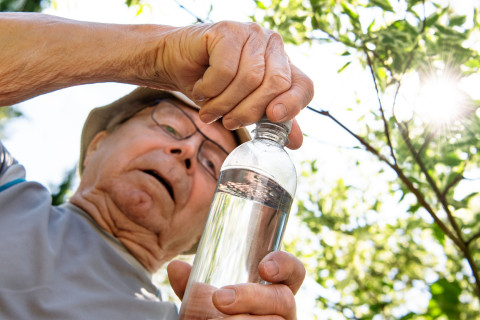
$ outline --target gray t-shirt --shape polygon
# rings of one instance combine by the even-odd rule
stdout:
[[[70,203],[57,207],[51,205],[51,196],[46,188],[37,183],[25,181],[25,172],[22,166],[17,163],[0,143],[0,319],[131,319],[157,319],[170,320],[177,319],[177,309],[173,303],[160,301],[158,290],[152,283],[150,274],[133,257],[118,240],[105,232],[82,210]]]

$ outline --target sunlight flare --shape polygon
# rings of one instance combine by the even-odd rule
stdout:
[[[454,77],[446,76],[436,76],[428,79],[420,86],[414,106],[415,112],[427,122],[433,125],[445,125],[454,121],[461,115],[461,112],[465,105],[464,96],[458,87],[458,82]]]

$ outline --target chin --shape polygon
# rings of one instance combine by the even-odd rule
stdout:
[[[152,197],[146,193],[138,190],[125,194],[121,193],[112,198],[119,210],[132,222],[153,232],[158,232],[158,226],[160,214],[158,209],[155,205],[155,203]]]

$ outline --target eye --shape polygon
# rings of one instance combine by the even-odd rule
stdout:
[[[214,172],[215,172],[215,168],[216,168],[215,164],[211,161],[207,159],[205,162],[205,164],[209,170],[213,171]]]
[[[164,124],[161,126],[164,131],[171,136],[177,139],[182,139],[182,137],[180,133],[173,127],[169,125],[165,124]]]
[[[215,163],[216,162],[205,157],[201,157],[200,161],[202,165],[208,172],[208,173],[214,177],[217,177],[218,175],[218,171],[220,166]]]
[[[201,145],[198,154],[198,160],[207,173],[211,176],[216,180],[218,180],[222,166],[223,163],[229,154],[223,150],[218,144],[211,140],[204,140]]]

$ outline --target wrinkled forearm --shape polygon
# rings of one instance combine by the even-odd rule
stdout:
[[[0,105],[10,105],[48,92],[75,85],[99,82],[120,82],[141,85],[151,81],[152,77],[158,77],[159,87],[165,80],[159,71],[157,58],[159,50],[163,50],[162,35],[173,28],[165,26],[105,24],[76,21],[43,14],[17,13],[1,13],[0,18]]]

